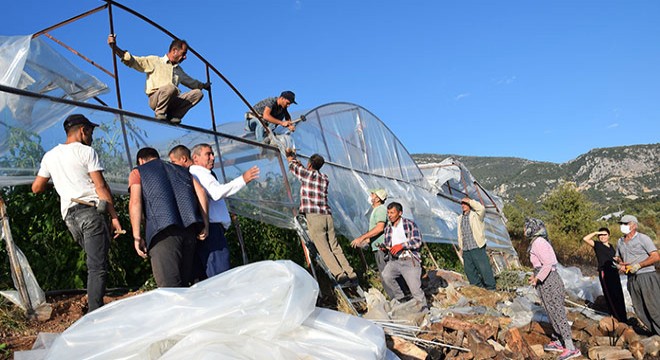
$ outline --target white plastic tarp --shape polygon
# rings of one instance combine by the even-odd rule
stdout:
[[[383,359],[387,352],[383,330],[367,320],[335,311],[315,307],[319,290],[316,281],[301,267],[290,261],[264,261],[236,268],[187,288],[163,288],[111,303],[81,318],[54,341],[49,349],[40,351],[16,353],[16,359],[218,359]]]

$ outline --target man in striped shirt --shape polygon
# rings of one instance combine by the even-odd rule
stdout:
[[[321,155],[315,154],[310,157],[306,168],[296,158],[295,151],[286,148],[286,155],[290,170],[295,177],[301,181],[299,212],[305,215],[307,222],[309,234],[320,256],[330,271],[340,284],[354,284],[358,281],[356,274],[344,255],[342,249],[335,236],[334,225],[330,208],[328,202],[328,187],[329,183],[328,176],[319,172],[325,161]]]
[[[414,299],[418,301],[423,307],[427,307],[426,299],[421,287],[421,260],[420,249],[422,245],[422,239],[421,234],[417,226],[412,220],[402,217],[403,209],[402,205],[397,202],[393,202],[387,205],[387,213],[389,221],[384,230],[384,245],[389,251],[392,258],[387,264],[383,271],[382,276],[386,284],[395,294],[395,299],[402,301],[404,298],[404,294],[396,280],[399,276],[403,277]]]

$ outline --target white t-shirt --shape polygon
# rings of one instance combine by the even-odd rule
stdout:
[[[212,175],[211,171],[204,167],[197,165],[190,165],[189,171],[198,181],[205,190],[209,198],[209,223],[222,223],[225,229],[228,229],[231,224],[231,219],[224,198],[233,195],[243,188],[246,184],[242,176],[240,176],[226,184],[222,184]]]
[[[66,216],[69,208],[77,204],[70,200],[75,198],[87,201],[98,202],[99,197],[95,190],[95,186],[89,174],[91,172],[104,170],[99,161],[96,151],[92,148],[79,142],[65,144],[59,144],[44,155],[37,175],[46,178],[51,178],[56,190],[60,197],[61,201],[61,211],[63,220]]]
[[[405,231],[403,225],[403,221],[399,221],[397,225],[392,225],[392,230],[391,245],[394,246],[400,244],[406,243],[408,240],[405,234]]]

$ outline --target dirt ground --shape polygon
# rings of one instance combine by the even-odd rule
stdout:
[[[0,359],[11,359],[14,351],[30,350],[38,334],[42,332],[51,333],[61,333],[84,315],[87,310],[87,304],[86,295],[59,295],[61,296],[48,297],[47,301],[52,307],[52,311],[50,319],[46,321],[31,320],[27,323],[26,329],[6,330],[6,326],[0,327],[0,344],[6,344],[6,348],[0,354]],[[132,292],[117,296],[105,296],[104,300],[106,304],[123,298],[133,296],[141,292]]]

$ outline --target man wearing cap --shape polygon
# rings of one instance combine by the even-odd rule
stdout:
[[[485,207],[480,203],[465,196],[461,201],[462,214],[458,218],[458,236],[459,256],[463,258],[465,272],[470,284],[491,290],[496,290],[496,283],[486,250],[486,242],[484,225],[485,213]]]
[[[168,53],[164,56],[134,56],[127,51],[120,49],[116,43],[116,38],[115,34],[110,34],[107,40],[108,44],[125,65],[146,74],[146,82],[145,91],[149,98],[149,106],[154,110],[156,119],[176,124],[180,123],[183,116],[204,97],[201,89],[210,90],[211,82],[203,83],[191,77],[184,72],[180,65],[187,57],[188,46],[187,41],[176,39],[171,42]],[[178,87],[179,82],[192,90],[182,94]]]
[[[267,122],[271,132],[279,125],[287,128],[291,131],[295,131],[295,126],[291,121],[291,116],[288,111],[288,107],[292,104],[297,104],[295,100],[295,94],[291,91],[283,91],[279,97],[270,97],[262,100],[253,106],[254,110],[261,115],[262,119]],[[263,142],[267,135],[266,131],[262,123],[255,114],[248,112],[246,114],[247,126],[246,130],[250,132],[255,132],[256,141]]]
[[[99,125],[89,121],[86,117],[80,114],[72,114],[64,121],[64,129],[67,135],[66,143],[58,145],[44,155],[37,175],[32,185],[32,192],[37,193],[45,192],[50,178],[61,200],[61,214],[75,241],[82,246],[86,254],[86,262],[88,270],[87,286],[88,304],[88,311],[92,311],[102,306],[106,285],[110,236],[106,217],[94,206],[79,204],[76,200],[98,205],[103,199],[107,204],[107,211],[111,218],[111,224],[114,231],[114,238],[118,237],[123,231],[113,204],[111,191],[103,176],[104,169],[101,165],[96,151],[91,147],[93,131]]]
[[[382,285],[387,295],[394,300],[395,293],[385,282],[382,276],[383,271],[387,262],[386,256],[386,252],[381,251],[380,248],[384,241],[384,229],[387,222],[387,209],[383,202],[388,198],[387,190],[381,188],[369,190],[372,210],[369,220],[369,231],[354,239],[351,243],[352,248],[364,248],[371,244],[371,250],[373,251]],[[398,281],[399,286],[407,287],[404,281]]]
[[[625,235],[618,240],[615,259],[618,263],[619,271],[628,275],[627,288],[630,294],[635,312],[637,316],[649,330],[656,334],[660,334],[660,279],[655,269],[655,264],[660,258],[657,248],[649,236],[638,232],[638,222],[636,217],[631,215],[624,215],[620,220],[620,230]]]

